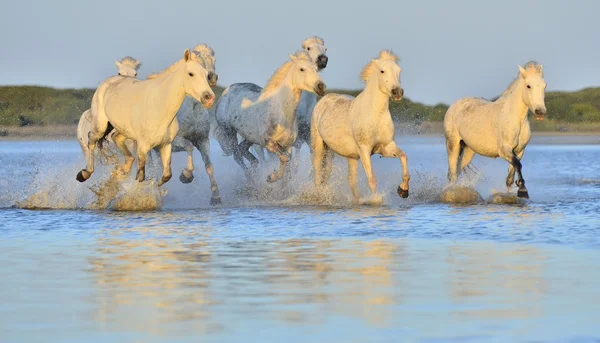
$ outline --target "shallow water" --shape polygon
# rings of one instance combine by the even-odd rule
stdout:
[[[230,158],[222,157],[215,142],[212,155],[224,205],[215,209],[209,205],[210,191],[201,161],[197,153],[196,178],[191,185],[182,185],[177,178],[186,157],[182,152],[173,156],[174,177],[168,184],[162,210],[149,212],[117,212],[84,210],[95,199],[89,187],[102,184],[111,171],[103,165],[87,184],[75,182],[76,172],[84,165],[76,142],[0,142],[0,304],[0,337],[2,342],[58,342],[259,341],[322,342],[457,341],[514,342],[518,341],[585,342],[600,340],[600,200],[600,145],[529,145],[522,164],[532,202],[525,205],[484,205],[460,206],[443,204],[438,200],[445,182],[446,162],[442,138],[406,137],[397,140],[408,155],[411,172],[411,198],[401,199],[394,193],[401,176],[399,161],[373,158],[379,189],[384,200],[381,206],[349,206],[345,162],[337,161],[329,205],[311,195],[308,154],[306,146],[296,175],[286,185],[266,185],[264,178],[277,164],[272,162],[258,173],[255,188],[247,186],[244,175]],[[479,173],[470,181],[485,198],[494,191],[503,192],[507,166],[505,161],[477,158],[473,161]],[[39,203],[54,210],[25,210],[12,207],[37,191]],[[360,169],[361,193],[367,195],[364,175]]]

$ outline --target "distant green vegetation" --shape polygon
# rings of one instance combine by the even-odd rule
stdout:
[[[56,89],[47,87],[27,86],[2,86],[0,90],[0,126],[18,126],[68,125],[77,123],[82,112],[89,108],[94,89]],[[600,123],[600,88],[588,88],[574,92],[547,92],[546,97],[547,115],[548,121],[531,123],[538,129],[560,129],[560,124],[575,124]],[[443,104],[432,106],[414,102],[406,98],[398,103],[391,103],[391,112],[395,121],[419,124],[423,122],[441,122],[449,105]],[[331,90],[334,92],[357,95],[359,91]],[[214,92],[218,95],[223,91],[221,87]]]

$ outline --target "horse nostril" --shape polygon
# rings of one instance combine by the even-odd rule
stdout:
[[[535,112],[536,115],[541,115],[546,114],[544,113],[546,112],[541,109],[536,109]]]
[[[317,87],[319,90],[324,91],[325,89],[325,84],[321,82],[321,83],[318,84]]]
[[[400,89],[400,95],[403,96],[404,94],[404,90],[402,89]]]
[[[203,97],[206,101],[212,100],[212,95],[209,93],[205,93]]]

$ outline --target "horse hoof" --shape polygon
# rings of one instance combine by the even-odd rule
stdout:
[[[524,189],[519,189],[517,192],[517,197],[521,198],[525,198],[528,199],[529,197],[527,189],[526,189],[522,188]]]
[[[401,198],[408,198],[409,194],[409,190],[408,189],[406,190],[402,189],[399,185],[397,191]]]
[[[192,182],[194,178],[193,174],[190,174],[190,177],[187,177],[183,171],[182,172],[179,178],[180,182],[185,183],[183,184],[188,184]]]
[[[222,203],[221,198],[219,197],[212,197],[210,201],[210,203],[212,206],[221,205]]]
[[[80,182],[84,182],[89,178],[85,178],[83,174],[83,170],[79,172],[76,177],[76,180]]]

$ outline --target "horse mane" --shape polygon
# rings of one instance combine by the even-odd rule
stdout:
[[[122,58],[120,62],[121,64],[132,67],[133,68],[137,71],[141,66],[141,62],[140,62],[136,59],[130,56],[125,56],[127,57]]]
[[[370,77],[374,70],[378,68],[375,61],[371,61],[364,67],[360,74],[360,79],[365,82]],[[392,61],[396,63],[401,59],[391,50],[381,50],[377,58],[377,60],[383,61],[384,60]]]
[[[281,83],[286,76],[294,62],[290,60],[286,62],[274,72],[263,89],[262,94],[267,93],[277,88]],[[312,63],[310,56],[305,50],[299,50],[293,55],[301,60],[305,60]]]
[[[310,42],[316,42],[317,44],[324,45],[324,40],[321,38],[317,36],[312,36],[305,39],[302,44],[302,48],[305,49]]]
[[[206,44],[202,43],[203,44],[196,45],[191,51],[198,52],[201,54],[206,54],[214,57],[215,54],[213,49],[211,48]]]
[[[523,68],[528,71],[533,71],[537,73],[543,74],[542,69],[542,65],[537,62],[533,60],[531,60],[526,63]],[[516,85],[520,79],[520,75],[516,75],[518,76],[513,80],[502,94],[501,97],[508,94],[512,92],[512,90]]]

